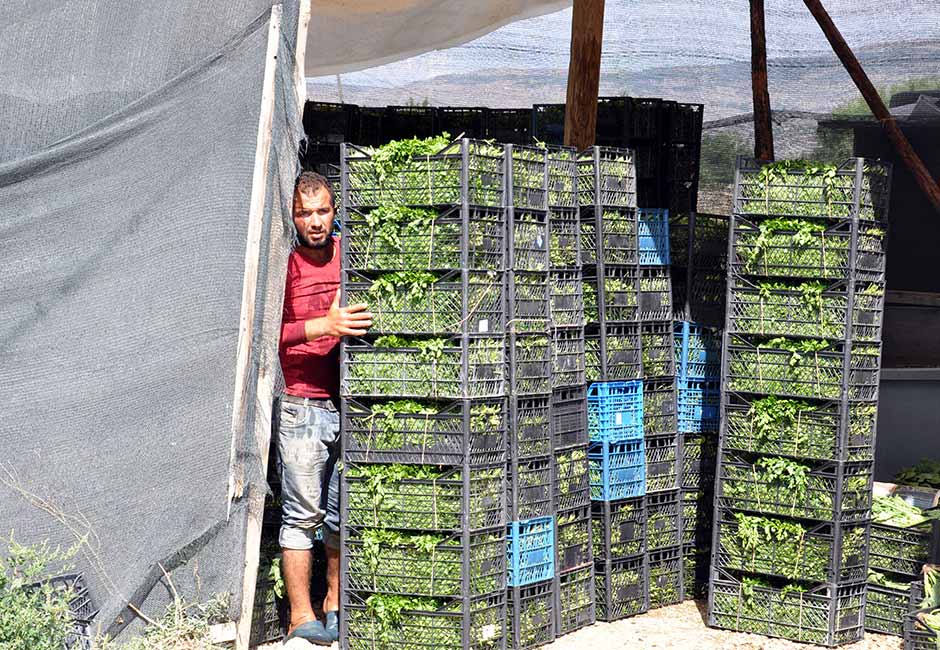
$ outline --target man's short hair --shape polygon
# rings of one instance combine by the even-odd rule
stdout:
[[[335,208],[336,203],[334,191],[331,184],[327,178],[318,173],[311,171],[303,171],[297,178],[295,185],[295,192],[302,194],[311,194],[315,193],[321,189],[325,189],[329,193],[331,205]]]

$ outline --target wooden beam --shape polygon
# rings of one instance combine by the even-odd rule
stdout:
[[[574,0],[566,106],[564,144],[580,150],[592,146],[596,139],[597,104],[598,98],[605,0]]]
[[[755,159],[772,162],[775,157],[768,80],[766,46],[764,0],[750,0],[751,66],[755,145]]]
[[[874,115],[878,119],[899,156],[911,173],[919,186],[936,210],[940,214],[940,188],[891,115],[879,94],[822,4],[820,0],[803,0],[805,4],[814,17]]]

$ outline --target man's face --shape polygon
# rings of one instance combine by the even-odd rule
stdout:
[[[300,243],[304,246],[310,248],[321,248],[328,245],[332,231],[335,212],[331,204],[329,192],[322,187],[314,192],[308,192],[302,193],[295,190],[293,202],[293,219]]]

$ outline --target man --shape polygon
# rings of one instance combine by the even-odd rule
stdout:
[[[325,646],[338,639],[339,580],[338,485],[333,470],[339,451],[339,415],[337,410],[339,386],[339,339],[343,336],[362,336],[373,323],[365,304],[340,307],[340,260],[339,239],[333,235],[335,203],[332,187],[322,175],[303,171],[295,185],[292,214],[299,245],[289,256],[279,352],[286,387],[275,410],[282,489],[282,523],[278,539],[283,552],[282,567],[291,613],[288,639],[296,637]],[[315,617],[310,598],[311,553],[316,529],[323,523],[327,561],[327,592],[323,605],[325,624]]]

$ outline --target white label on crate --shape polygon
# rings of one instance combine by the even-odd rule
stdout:
[[[494,624],[486,624],[481,629],[481,634],[482,640],[489,640],[495,638],[497,635],[497,626]]]
[[[478,328],[478,332],[480,333],[484,333],[488,332],[488,319],[482,319],[479,321]]]
[[[615,425],[620,427],[623,423],[623,414],[622,412],[619,412],[615,413]]]

